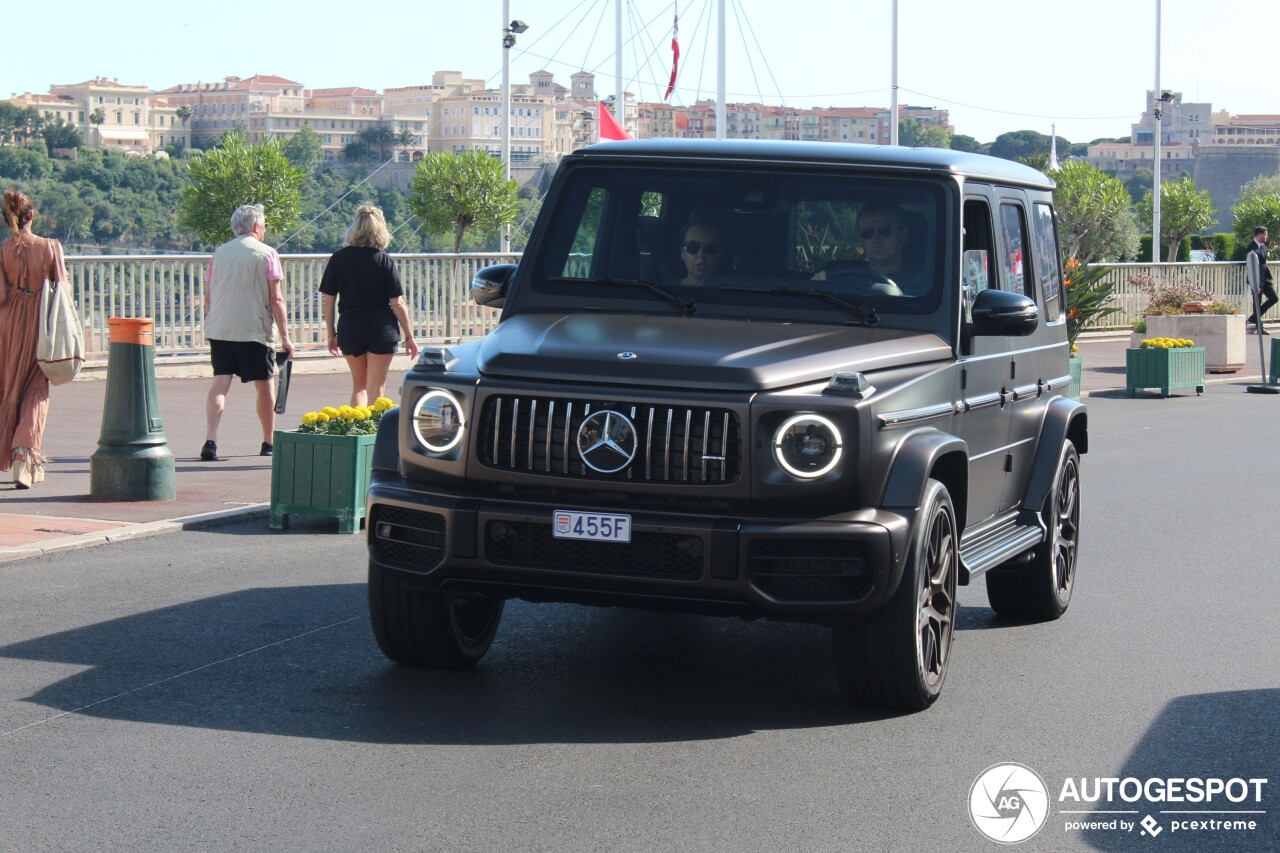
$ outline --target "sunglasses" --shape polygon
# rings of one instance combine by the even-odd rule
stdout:
[[[720,247],[718,243],[703,242],[696,240],[689,240],[683,243],[683,250],[690,255],[696,255],[703,251],[708,255],[714,255],[718,254]]]
[[[876,236],[883,238],[887,238],[893,235],[898,229],[893,226],[881,226],[874,228],[868,228],[859,230],[859,235],[862,240],[869,240]]]

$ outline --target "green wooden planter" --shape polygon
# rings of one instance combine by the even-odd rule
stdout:
[[[1082,369],[1082,359],[1079,357],[1069,357],[1069,363],[1070,381],[1069,398],[1073,400],[1079,400],[1081,395]]]
[[[1166,398],[1175,388],[1194,388],[1197,394],[1202,394],[1205,384],[1206,364],[1204,347],[1185,347],[1172,349],[1150,348],[1131,348],[1126,351],[1126,389],[1128,397],[1133,397],[1136,391],[1150,388],[1159,390]]]
[[[1271,342],[1271,347],[1269,367],[1269,384],[1280,384],[1280,364],[1277,363],[1277,358],[1280,357],[1280,338],[1273,338]]]
[[[338,518],[340,533],[357,533],[366,512],[366,496],[370,479],[372,457],[376,435],[342,436],[276,431],[274,435],[271,490],[270,528],[287,529],[289,514],[313,515]]]

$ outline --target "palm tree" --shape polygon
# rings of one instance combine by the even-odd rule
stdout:
[[[97,131],[97,147],[102,148],[102,138],[100,126],[106,121],[106,114],[104,108],[100,107],[91,112],[88,117],[89,122],[94,125]]]
[[[396,135],[396,141],[406,153],[406,160],[410,160],[407,149],[417,144],[418,138],[408,127],[401,129]]]

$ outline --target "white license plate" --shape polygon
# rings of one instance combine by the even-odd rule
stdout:
[[[631,536],[631,519],[629,515],[556,510],[553,514],[553,537],[558,538],[629,543]]]

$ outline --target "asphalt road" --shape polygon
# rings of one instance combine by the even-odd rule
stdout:
[[[963,589],[953,660],[941,702],[925,713],[899,716],[849,711],[838,696],[824,629],[512,602],[492,652],[473,673],[421,673],[391,666],[374,645],[365,608],[363,540],[336,534],[333,522],[296,520],[290,531],[270,532],[262,520],[205,531],[190,531],[0,565],[0,850],[434,850],[983,851],[1003,849],[980,835],[969,817],[969,788],[989,765],[1013,760],[1036,770],[1048,786],[1048,817],[1023,850],[1280,850],[1280,667],[1274,527],[1280,502],[1273,460],[1280,397],[1260,397],[1224,384],[1199,397],[1090,398],[1091,452],[1085,457],[1082,567],[1071,610],[1055,624],[1017,625],[995,619],[981,585]],[[1066,779],[1267,777],[1260,803],[1075,805],[1057,798]],[[1072,809],[1127,809],[1126,820],[1224,817],[1161,814],[1162,810],[1250,809],[1259,828],[1251,832],[1065,830]]]

